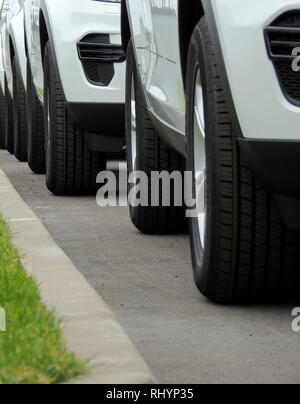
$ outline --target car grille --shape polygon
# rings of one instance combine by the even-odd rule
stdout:
[[[293,50],[296,48],[300,48],[300,10],[286,13],[275,20],[270,26],[265,29],[265,34],[269,57],[273,62],[282,90],[289,101],[298,106],[300,106],[300,71],[298,72],[294,71],[292,64],[296,56],[292,54]]]
[[[92,84],[104,86],[108,86],[112,80],[115,72],[114,67],[114,63],[121,63],[125,61],[125,54],[120,45],[111,44],[109,35],[99,34],[90,34],[82,39],[77,45],[79,59],[81,60],[87,78]]]

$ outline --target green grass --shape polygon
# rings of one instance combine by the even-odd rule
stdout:
[[[86,373],[87,364],[76,359],[75,355],[67,350],[62,334],[60,321],[56,319],[55,314],[47,309],[41,300],[38,287],[33,278],[28,276],[22,267],[19,254],[12,244],[10,231],[5,221],[0,215],[0,306],[6,310],[7,333],[0,332],[0,384],[48,384],[65,382],[79,375]]]

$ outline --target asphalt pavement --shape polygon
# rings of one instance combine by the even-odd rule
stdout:
[[[248,306],[219,306],[211,303],[201,296],[194,286],[188,236],[144,236],[132,226],[127,207],[115,207],[99,208],[94,197],[55,197],[46,189],[44,176],[33,175],[26,164],[18,162],[5,151],[0,151],[0,165],[23,198],[41,220],[59,245],[66,253],[96,291],[100,294],[115,313],[128,334],[143,356],[160,383],[300,383],[300,361],[299,354],[300,334],[292,330],[292,309],[300,304],[294,303]]]

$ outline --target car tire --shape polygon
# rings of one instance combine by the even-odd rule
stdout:
[[[28,144],[28,164],[31,170],[36,174],[45,174],[44,142],[44,113],[42,105],[38,97],[33,81],[31,69],[29,61],[27,63],[27,122]]]
[[[27,122],[26,99],[26,93],[23,82],[19,65],[16,55],[12,60],[13,82],[13,100],[14,142],[14,152],[15,156],[18,160],[22,162],[26,162],[28,157],[27,144]]]
[[[5,77],[5,146],[7,150],[10,154],[14,154],[14,131],[13,112],[13,101],[9,90],[6,75]]]
[[[239,151],[233,123],[218,68],[218,64],[205,16],[197,26],[192,36],[189,51],[187,67],[187,129],[188,159],[187,168],[194,173],[193,193],[196,197],[196,181],[202,169],[198,155],[205,156],[202,160],[206,180],[203,194],[204,202],[199,201],[198,216],[190,219],[190,231],[192,254],[196,285],[204,295],[215,302],[227,304],[291,298],[299,295],[300,266],[299,257],[300,245],[299,233],[287,230],[283,225],[275,201],[262,184],[249,169]],[[205,136],[201,144],[201,139],[201,116],[204,117]],[[199,86],[199,76],[201,81],[201,90]]]
[[[45,140],[46,183],[49,190],[56,195],[84,195],[96,193],[99,187],[96,183],[96,179],[99,172],[106,169],[106,154],[91,152],[87,145],[84,133],[74,122],[70,116],[65,106],[64,97],[56,72],[51,48],[49,42],[46,46],[44,58],[44,81],[45,100],[44,104]]]
[[[0,87],[0,149],[4,149],[6,148],[5,139],[5,96],[3,92],[1,85]]]
[[[147,110],[145,104],[140,83],[138,78],[132,41],[129,42],[127,53],[126,94],[126,132],[128,175],[129,176],[135,171],[140,171],[145,173],[148,179],[148,202],[151,202],[151,173],[155,171],[159,172],[166,171],[170,173],[178,170],[183,175],[185,168],[185,159],[163,142],[160,138],[151,121]],[[173,196],[170,208],[162,205],[161,195],[158,206],[134,206],[130,205],[130,213],[131,219],[136,228],[140,231],[147,234],[162,234],[187,232],[187,223],[184,206],[174,206]],[[133,142],[132,123],[132,108],[134,108],[132,101],[132,95],[135,99],[136,135],[135,139]],[[128,195],[132,190],[134,184],[128,184]],[[171,195],[174,194],[173,183],[171,189]]]

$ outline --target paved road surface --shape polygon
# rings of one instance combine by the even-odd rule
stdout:
[[[224,307],[211,304],[198,293],[193,282],[187,236],[165,237],[155,237],[139,234],[131,224],[126,208],[98,208],[94,197],[76,198],[55,197],[46,190],[43,176],[34,176],[25,164],[19,163],[5,151],[0,151],[0,164],[20,194],[42,220],[52,235],[92,285],[103,297],[115,312],[131,338],[145,358],[158,380],[165,383],[300,383],[300,359],[299,355],[300,333],[293,333],[291,327],[291,311],[296,304],[238,307]]]

